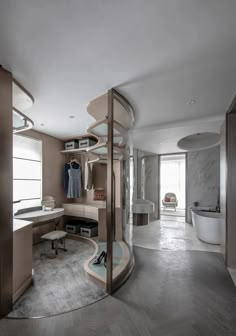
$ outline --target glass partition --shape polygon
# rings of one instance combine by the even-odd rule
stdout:
[[[133,190],[133,164],[132,143],[128,133],[128,128],[122,127],[122,140],[119,146],[121,156],[114,155],[114,151],[117,147],[116,135],[117,123],[115,119],[117,114],[115,108],[119,108],[119,122],[122,126],[122,112],[124,115],[125,124],[127,125],[127,114],[132,119],[132,108],[125,98],[120,95],[117,91],[112,89],[108,93],[108,115],[107,119],[108,123],[107,146],[108,144],[107,177],[107,212],[106,216],[107,224],[107,256],[108,260],[107,265],[107,290],[110,295],[125,281],[132,270],[134,264],[132,236],[133,229],[132,212]]]

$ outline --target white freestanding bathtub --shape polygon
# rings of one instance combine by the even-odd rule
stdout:
[[[211,244],[221,244],[222,240],[222,234],[223,218],[221,214],[216,212],[211,212],[196,210],[192,210],[192,220],[194,229],[196,234],[198,238],[204,242]]]

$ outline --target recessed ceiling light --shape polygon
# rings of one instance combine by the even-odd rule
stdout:
[[[68,117],[72,119],[76,117],[72,115]]]
[[[40,126],[44,126],[43,122],[42,124],[41,122]]]
[[[192,99],[190,99],[187,101],[186,102],[187,105],[192,105],[196,103],[196,101],[193,97]]]

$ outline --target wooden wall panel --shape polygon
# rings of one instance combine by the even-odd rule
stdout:
[[[13,259],[12,255],[13,247],[13,226],[12,203],[13,196],[12,195],[12,77],[10,73],[1,68],[0,69],[0,137],[1,141],[0,152],[0,184],[1,188],[0,199],[0,317],[4,316],[10,312],[12,308],[12,283]]]
[[[228,113],[226,116],[226,154],[227,170],[226,193],[226,263],[228,267],[232,268],[236,268],[236,131],[236,114]]]

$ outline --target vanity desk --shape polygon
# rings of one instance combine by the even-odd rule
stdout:
[[[32,282],[32,222],[30,221],[21,220],[17,219],[13,219],[13,304],[17,300],[30,285]]]
[[[14,216],[13,221],[13,303],[17,300],[32,283],[32,255],[33,233],[33,228],[43,225],[51,221],[55,221],[55,225],[58,224],[64,213],[64,209],[60,208],[56,208],[49,211],[40,210],[29,212],[24,213]]]
[[[42,210],[38,210],[30,212],[27,212],[14,216],[15,220],[16,219],[31,221],[33,222],[33,227],[35,227],[43,224],[48,221],[56,219],[60,219],[64,214],[64,209],[62,208],[55,208],[52,210],[46,210],[48,211]]]
[[[64,214],[64,209],[62,208],[55,208],[52,210],[38,210],[24,213],[16,215],[14,218],[20,219],[23,220],[28,220],[32,222],[32,227],[33,245],[34,245],[42,241],[41,236],[51,231],[55,230],[55,228],[61,229],[63,227],[62,222],[62,217]]]

